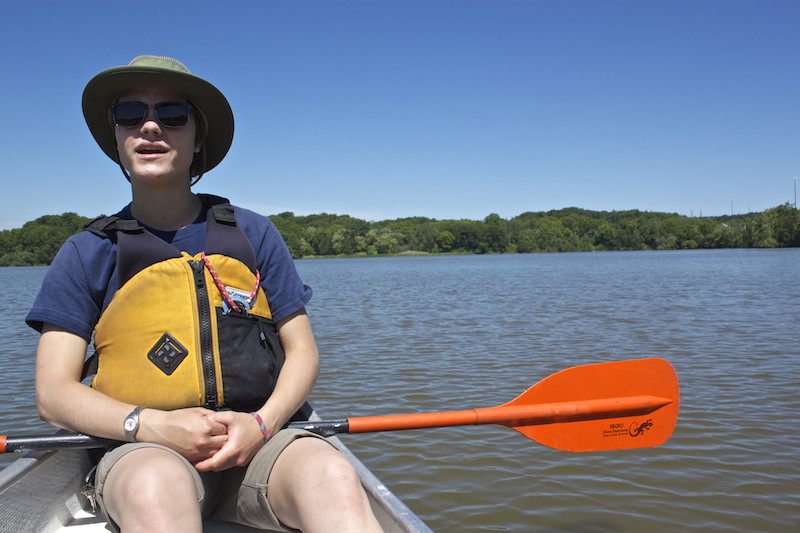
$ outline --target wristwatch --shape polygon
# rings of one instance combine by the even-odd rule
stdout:
[[[138,406],[124,419],[123,427],[126,439],[129,442],[136,442],[135,436],[139,428],[139,413],[146,407]]]

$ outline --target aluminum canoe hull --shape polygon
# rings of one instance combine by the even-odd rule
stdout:
[[[37,532],[84,533],[108,531],[102,517],[92,512],[88,501],[82,493],[85,473],[91,468],[89,457],[85,450],[64,450],[30,453],[0,471],[0,533]],[[345,454],[357,471],[377,518],[387,533],[428,533],[433,531],[400,500],[336,437],[329,437],[330,441]],[[241,533],[261,531],[238,525],[214,522],[205,522],[204,532],[229,533]],[[318,418],[313,412],[309,418]]]

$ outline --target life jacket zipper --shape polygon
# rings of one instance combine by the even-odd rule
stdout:
[[[217,403],[217,393],[213,346],[211,313],[207,288],[205,281],[204,264],[200,261],[190,261],[194,277],[198,309],[198,316],[200,331],[200,341],[201,359],[205,388],[204,395],[204,406],[210,409],[216,409]]]

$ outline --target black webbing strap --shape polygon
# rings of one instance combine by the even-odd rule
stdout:
[[[254,274],[257,268],[256,256],[252,244],[242,230],[237,225],[234,213],[234,209],[224,198],[222,203],[211,204],[207,216],[207,231],[205,245],[205,251],[207,255],[216,253],[235,258],[244,263]],[[212,200],[221,199],[218,197],[211,197]],[[209,198],[205,194],[200,197]]]
[[[85,229],[99,236],[108,238],[117,245],[117,259],[116,268],[118,279],[118,287],[122,286],[136,274],[148,266],[164,260],[181,256],[180,252],[170,244],[148,231],[135,220],[128,220],[117,217],[99,217],[87,225]]]
[[[84,230],[89,231],[101,237],[108,238],[116,243],[116,231],[139,232],[144,231],[144,227],[139,224],[137,220],[128,220],[115,216],[100,216],[84,226]]]

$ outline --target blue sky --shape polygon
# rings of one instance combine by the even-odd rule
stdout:
[[[379,220],[410,216],[478,220],[494,212],[507,219],[524,212],[576,207],[605,211],[635,209],[705,216],[757,211],[794,201],[793,176],[800,176],[800,0],[589,1],[439,0],[162,2],[157,9],[125,2],[1,0],[3,29],[0,33],[4,127],[0,131],[4,155],[0,160],[3,200],[0,229],[14,228],[41,215],[72,211],[87,216],[112,213],[129,201],[129,187],[116,166],[95,145],[83,120],[79,101],[84,85],[96,73],[146,52],[177,57],[197,74],[215,83],[231,101],[237,121],[233,147],[221,165],[203,178],[195,190],[227,196],[235,203],[268,215],[290,210],[299,215],[326,212]]]

